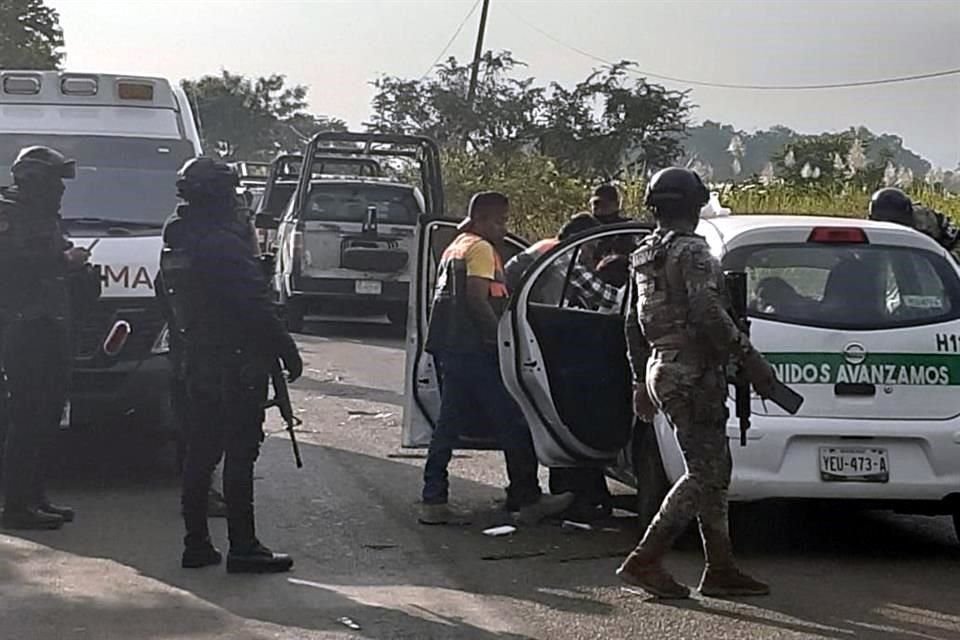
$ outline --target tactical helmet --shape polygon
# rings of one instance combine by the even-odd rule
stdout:
[[[68,159],[61,153],[49,147],[36,145],[21,149],[11,166],[11,172],[16,182],[35,180],[51,180],[72,179],[76,177],[76,161]]]
[[[176,184],[178,196],[188,202],[207,202],[216,201],[233,202],[236,198],[236,190],[239,186],[239,176],[225,163],[216,161],[208,157],[197,157],[187,161],[178,172]]]
[[[913,204],[909,196],[898,188],[882,188],[873,193],[869,206],[869,218],[873,220],[906,224],[912,224]]]
[[[645,200],[645,206],[654,209],[662,205],[674,205],[678,207],[700,210],[709,200],[710,193],[697,173],[689,169],[677,167],[670,167],[657,172],[650,180],[646,187]]]

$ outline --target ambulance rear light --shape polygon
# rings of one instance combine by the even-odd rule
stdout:
[[[8,94],[15,95],[36,95],[40,93],[41,87],[41,80],[38,75],[30,74],[22,75],[8,75],[3,77],[3,91]]]
[[[108,356],[113,357],[119,354],[125,345],[132,331],[130,324],[127,321],[121,320],[116,322],[104,342],[102,348],[104,353]]]
[[[90,77],[66,77],[61,80],[61,91],[64,95],[79,96],[93,96],[97,95],[98,89],[98,83],[96,78]]]
[[[868,243],[868,239],[864,230],[857,227],[817,227],[812,229],[807,241],[812,243],[841,244],[864,244]]]
[[[118,81],[117,86],[117,95],[122,100],[152,101],[154,97],[154,88],[152,84],[139,82],[123,81]]]

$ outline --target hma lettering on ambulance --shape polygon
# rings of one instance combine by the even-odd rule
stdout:
[[[850,364],[831,354],[810,354],[806,357],[799,357],[795,354],[767,354],[778,377],[786,384],[834,384],[839,383],[889,385],[956,385],[960,377],[950,364],[939,358],[917,354],[892,354],[878,355],[861,364]]]
[[[120,285],[125,289],[144,287],[153,290],[153,284],[146,267],[142,266],[138,267],[131,279],[131,270],[129,266],[123,266],[119,270],[115,270],[109,265],[104,265],[103,270],[103,282],[105,287],[110,287],[111,284]]]

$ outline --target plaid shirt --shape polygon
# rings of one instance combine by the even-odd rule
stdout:
[[[623,293],[621,289],[607,284],[596,274],[580,264],[575,264],[570,275],[569,288],[567,295],[567,304],[574,306],[582,305],[586,308],[604,313],[618,313]],[[569,264],[569,259],[565,260],[561,259],[558,263],[565,272]]]

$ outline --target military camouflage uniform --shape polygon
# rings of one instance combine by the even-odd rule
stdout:
[[[698,518],[708,566],[731,567],[733,563],[728,527],[727,494],[732,467],[726,432],[727,364],[763,360],[728,313],[729,304],[720,265],[701,236],[660,228],[648,237],[631,256],[631,305],[627,320],[627,336],[631,363],[637,384],[645,384],[651,398],[673,426],[688,470],[671,489],[637,549],[668,549],[694,516]]]
[[[931,237],[949,251],[956,258],[960,262],[960,227],[946,216],[932,209],[919,205],[913,205],[913,228]]]

